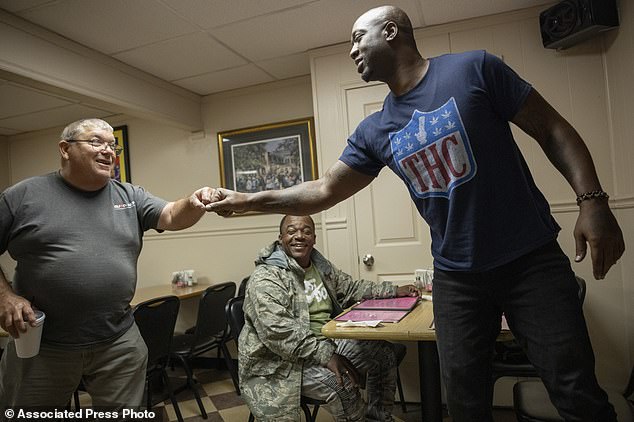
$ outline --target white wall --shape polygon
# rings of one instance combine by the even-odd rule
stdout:
[[[7,136],[0,136],[0,191],[4,190],[9,185],[10,169],[9,164],[8,141]]]
[[[0,136],[0,191],[3,191],[6,187],[10,186],[10,177],[9,144],[8,138],[5,136]],[[0,267],[5,270],[6,275],[9,276],[13,273],[14,263],[4,255],[0,255]]]

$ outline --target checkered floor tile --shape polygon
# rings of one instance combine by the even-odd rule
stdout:
[[[193,394],[188,388],[176,394],[176,399],[185,422],[195,422],[199,421],[214,422],[247,422],[250,412],[243,400],[237,395],[228,371],[215,369],[195,369],[195,375],[200,383],[198,390],[207,414],[208,419],[203,419]],[[153,393],[153,401],[166,399],[153,407],[156,417],[153,421],[168,422],[177,421],[176,413],[165,391]],[[416,404],[407,404],[408,412],[403,414],[400,405],[394,405],[394,421],[399,422],[412,422],[421,420],[420,406]],[[173,370],[167,369],[173,389],[185,384],[186,377],[183,370],[177,367]],[[511,410],[495,410],[495,422],[511,422],[516,420]],[[332,422],[333,420],[329,413],[324,409],[320,409],[317,418],[317,422]],[[81,407],[90,406],[90,397],[83,392],[80,396]],[[448,422],[452,419],[447,417],[443,420]]]

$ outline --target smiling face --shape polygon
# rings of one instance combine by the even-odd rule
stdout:
[[[110,148],[93,147],[90,143],[81,141],[97,140],[103,143],[111,143],[116,140],[110,127],[92,127],[88,126],[75,133],[71,140],[63,140],[59,143],[62,156],[62,174],[69,183],[83,190],[98,190],[108,183],[114,168],[116,157],[114,151]]]
[[[314,223],[311,217],[307,216],[285,216],[281,225],[279,239],[281,245],[287,255],[293,257],[303,269],[310,267],[310,256],[315,244],[316,237],[314,227]]]
[[[351,38],[352,47],[350,52],[350,56],[357,67],[357,71],[361,74],[361,78],[366,82],[376,80],[385,81],[389,74],[389,69],[386,65],[390,57],[390,47],[386,37],[388,34],[385,30],[387,22],[384,8],[377,8],[369,11],[359,17],[352,27]]]

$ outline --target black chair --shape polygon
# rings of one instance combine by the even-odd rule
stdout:
[[[496,342],[496,349],[492,365],[492,387],[499,378],[508,376],[513,377],[538,377],[536,370],[528,359],[519,343],[515,340],[500,342]],[[584,279],[577,276],[576,278],[579,288],[578,293],[579,301],[583,304],[586,293],[586,284]]]
[[[538,380],[526,380],[515,383],[513,390],[513,404],[518,422],[563,422],[564,420],[558,413],[550,401],[547,391],[543,383]],[[634,366],[631,371],[628,384],[624,392],[617,391],[606,389],[610,403],[614,406],[617,414],[617,420],[620,422],[630,422],[634,421]]]
[[[148,349],[148,359],[146,377],[146,403],[148,411],[153,407],[152,396],[153,387],[152,383],[159,377],[167,388],[168,393],[179,422],[183,422],[183,418],[173,392],[166,369],[170,356],[173,335],[180,304],[179,299],[175,296],[165,296],[140,303],[133,310],[136,323]]]
[[[245,276],[241,281],[238,290],[237,296],[245,296],[246,291],[246,287],[248,282],[250,278],[250,276]]]
[[[237,364],[235,360],[231,360],[231,366],[229,370],[237,395],[241,394],[239,386]],[[241,281],[239,285],[237,295],[235,296],[240,296],[244,297],[246,292],[246,287],[249,280],[251,276],[245,276]],[[234,340],[237,348],[238,334],[235,333],[234,328],[230,324],[229,330],[229,334],[226,341]]]
[[[226,318],[229,324],[231,330],[236,340],[236,347],[237,345],[237,340],[245,322],[243,308],[244,296],[238,296],[228,301],[225,308]],[[325,404],[325,401],[310,398],[305,396],[301,396],[301,407],[304,413],[307,422],[315,422],[319,408],[321,405]],[[254,422],[254,417],[250,412],[249,417],[249,422]],[[311,413],[308,405],[313,405],[313,412]]]
[[[148,349],[148,359],[146,377],[146,404],[148,410],[152,408],[152,383],[158,376],[164,382],[179,421],[183,420],[165,369],[169,361],[170,351],[174,329],[180,305],[179,299],[175,296],[165,296],[143,302],[136,305],[133,311],[136,323]],[[73,394],[74,408],[78,411],[81,407],[79,393],[87,391],[82,380]],[[66,407],[67,411],[71,409],[70,401]]]
[[[196,326],[184,334],[174,336],[172,356],[180,360],[187,375],[187,382],[183,388],[189,388],[193,392],[203,419],[208,417],[197,389],[198,380],[194,377],[192,366],[193,358],[218,348],[218,358],[221,352],[229,369],[232,365],[231,358],[226,345],[228,333],[226,316],[224,311],[226,303],[234,296],[236,289],[235,282],[226,282],[208,287],[200,298]]]

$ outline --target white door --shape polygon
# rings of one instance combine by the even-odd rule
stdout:
[[[419,215],[404,184],[387,166],[370,185],[354,196],[355,224],[359,261],[359,273],[361,278],[379,281],[386,279],[399,282],[413,282],[415,268],[428,268],[433,264],[430,249],[431,240],[428,227]],[[390,89],[384,84],[345,89],[348,123],[351,132],[368,115],[381,109],[383,101]]]
[[[356,234],[360,278],[377,281],[390,280],[400,285],[414,282],[414,271],[418,268],[429,268],[432,264],[429,228],[419,214],[409,195],[406,185],[386,166],[372,183],[353,197],[354,209],[354,223]],[[348,126],[350,134],[361,120],[370,114],[381,109],[383,101],[390,89],[384,84],[350,88],[345,90]],[[407,342],[408,352],[400,367],[401,378],[406,401],[419,401],[420,396],[419,389],[417,353],[416,343]]]

